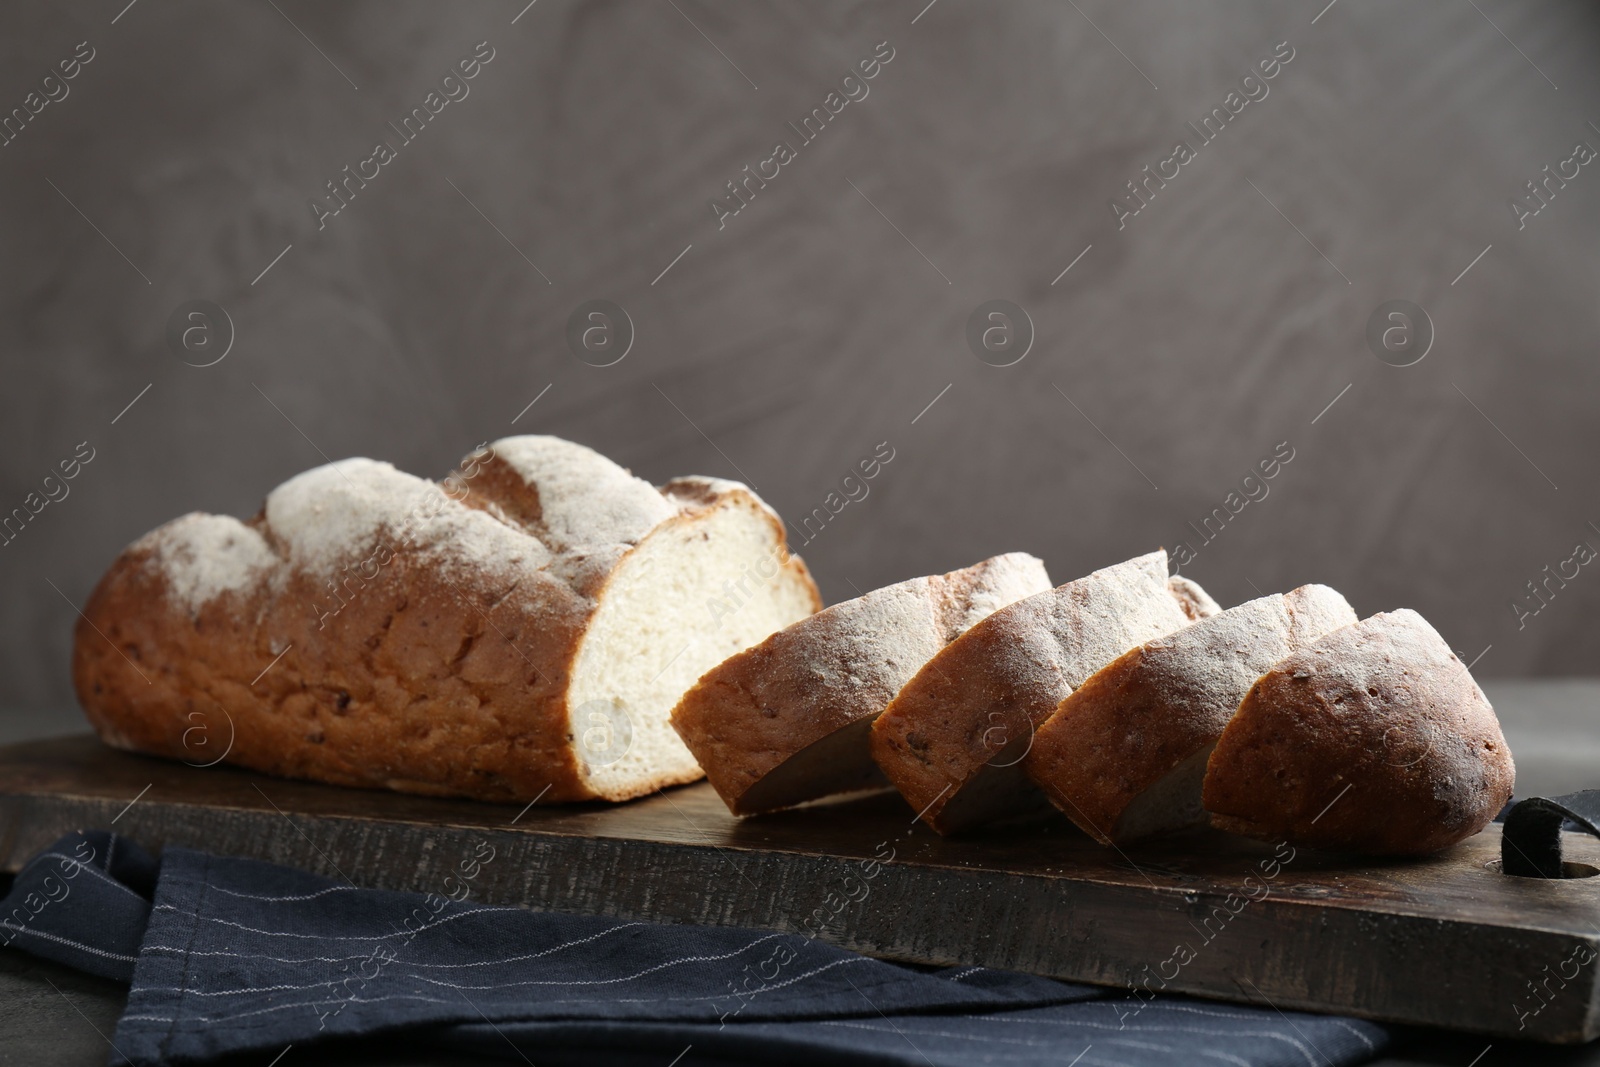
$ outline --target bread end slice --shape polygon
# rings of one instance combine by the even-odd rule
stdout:
[[[1417,613],[1403,608],[1342,627],[1278,663],[1251,687],[1208,762],[1202,799],[1214,826],[1248,836],[1331,850],[1369,854],[1420,854],[1436,851],[1481,831],[1511,796],[1515,768],[1492,706],[1441,636]]]

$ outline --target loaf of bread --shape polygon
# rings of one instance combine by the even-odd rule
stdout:
[[[1281,660],[1253,685],[1210,756],[1203,787],[1203,803],[1215,826],[1238,834],[1310,847],[1370,854],[1420,854],[1438,850],[1481,831],[1510,798],[1515,768],[1492,707],[1469,673],[1438,633],[1415,611],[1399,610],[1347,625]]]
[[[985,822],[1047,808],[1046,800],[1019,767],[1037,729],[1055,710],[1061,699],[1095,672],[1128,649],[1183,626],[1217,607],[1198,586],[1186,580],[1168,580],[1166,552],[1158,550],[1014,603],[982,620],[932,658],[905,686],[872,726],[871,756],[922,819],[939,833],[951,833]]]
[[[1334,629],[1356,622],[1356,614],[1341,595],[1324,585],[1305,585],[1286,594],[1265,596],[1195,622],[1124,653],[1069,694],[1037,732],[1023,768],[1065,815],[1101,843],[1119,843],[1207,821],[1200,800],[1208,757],[1240,703],[1257,679],[1282,657],[1306,647]]]
[[[311,470],[277,487],[253,520],[193,513],[160,527],[122,552],[89,599],[75,635],[74,680],[81,703],[102,738],[115,746],[202,763],[224,759],[256,770],[335,783],[511,802],[626,798],[700,777],[699,767],[667,722],[671,707],[705,670],[821,607],[805,565],[786,551],[783,524],[743,485],[706,478],[679,479],[659,490],[584,446],[545,436],[505,438],[474,453],[440,484],[378,462],[354,458]]]
[[[765,811],[883,783],[867,746],[871,724],[904,684],[937,652],[979,620],[1019,599],[1051,588],[1042,560],[1027,554],[1011,552],[947,574],[904,581],[830,607],[780,631],[713,668],[680,700],[671,721],[730,810],[738,815]]]

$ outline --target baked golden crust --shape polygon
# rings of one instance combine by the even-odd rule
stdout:
[[[869,754],[866,728],[924,663],[983,614],[1050,587],[1042,561],[1014,552],[951,573],[902,581],[828,608],[786,628],[708,671],[675,707],[671,721],[732,813],[742,814],[771,810],[884,782]]]
[[[1481,831],[1511,796],[1515,768],[1493,709],[1465,667],[1435,630],[1416,612],[1400,609],[1345,626],[1279,662],[1251,688],[1209,759],[1202,800],[1216,827],[1249,836],[1333,850],[1375,854],[1420,854],[1438,850]]]
[[[308,605],[327,595],[316,580],[297,572],[275,594],[225,592],[190,614],[170,609],[166,580],[143,548],[123,553],[99,583],[77,625],[73,675],[81,705],[103,739],[119,747],[204,764],[218,757],[268,773],[349,785],[504,801],[532,799],[548,786],[545,801],[587,799],[568,737],[564,697],[565,669],[590,606],[563,583],[548,578],[518,587],[493,604],[498,591],[469,581],[449,585],[425,560],[401,553],[322,627]]]
[[[1118,843],[1206,819],[1200,807],[1199,774],[1165,802],[1177,801],[1168,812],[1138,812],[1137,820],[1123,818],[1137,800],[1189,761],[1215,744],[1252,685],[1272,664],[1332,630],[1357,621],[1345,598],[1326,586],[1311,585],[1247,602],[1132,649],[1092,676],[1060,702],[1053,716],[1039,729],[1023,767],[1067,818],[1104,844]]]
[[[346,517],[327,493],[285,501],[285,483],[250,523],[194,514],[169,523],[123,551],[93,591],[76,629],[73,674],[80,703],[102,738],[113,745],[204,765],[221,759],[270,773],[341,784],[508,802],[585,800],[601,796],[579,766],[567,697],[575,655],[619,565],[643,543],[723,507],[762,515],[781,551],[783,526],[755,496],[734,483],[686,482],[693,498],[626,484],[611,493],[612,508],[585,529],[580,488],[632,476],[579,446],[547,439],[514,438],[495,443],[514,458],[527,443],[558,459],[543,502],[536,479],[491,451],[473,454],[442,487],[363,460],[333,465],[354,498],[372,482],[407,495],[391,520],[346,529],[337,568],[311,566],[312,550]],[[605,796],[616,800],[700,777],[690,761]],[[806,593],[802,614],[821,605],[803,562],[784,552],[778,573]],[[218,582],[203,570],[238,556],[241,543],[264,558]]]

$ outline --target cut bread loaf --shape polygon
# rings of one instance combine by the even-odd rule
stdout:
[[[1046,808],[1045,799],[1019,767],[1037,729],[1070,691],[1125,650],[1183,626],[1216,605],[1187,579],[1168,581],[1166,552],[1159,550],[1019,601],[988,616],[933,657],[905,686],[871,728],[871,756],[922,819],[940,833],[952,833],[984,822]]]
[[[311,470],[276,488],[253,520],[192,513],[159,528],[124,550],[92,594],[76,632],[73,676],[81,703],[103,739],[116,746],[205,764],[222,759],[267,772],[336,783],[501,801],[619,800],[700,777],[699,767],[668,724],[670,708],[704,670],[821,607],[805,565],[786,551],[782,522],[754,494],[738,483],[690,477],[657,489],[589,449],[555,437],[506,438],[472,454],[441,484],[402,473],[386,463],[354,458]]]
[[[733,814],[757,813],[883,783],[868,749],[868,732],[874,720],[900,689],[933,655],[979,620],[1017,600],[1051,587],[1042,561],[1030,555],[1012,552],[945,575],[918,578],[884,587],[807,617],[711,669],[678,703],[671,722]]]
[[[1306,585],[1286,594],[1261,597],[1192,624],[1124,653],[1068,695],[1038,731],[1023,766],[1062,813],[1101,843],[1119,843],[1207,821],[1201,805],[1201,788],[1209,755],[1252,684],[1277,661],[1357,619],[1343,596],[1323,585]]]
[[[1374,854],[1422,854],[1443,848],[1481,831],[1510,798],[1515,768],[1492,707],[1469,673],[1438,633],[1416,611],[1398,610],[1342,627],[1280,661],[1251,687],[1211,755],[1204,780],[1203,803],[1218,828],[1254,837],[1334,850]]]

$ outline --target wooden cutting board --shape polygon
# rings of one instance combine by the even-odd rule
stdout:
[[[1350,860],[1247,842],[1206,830],[1120,853],[1097,846],[1065,821],[985,832],[970,840],[941,840],[896,796],[885,794],[754,819],[734,820],[706,784],[676,789],[628,804],[519,808],[314,785],[223,767],[205,769],[113,751],[88,736],[0,747],[0,866],[11,872],[61,834],[77,828],[110,827],[151,848],[172,844],[275,861],[368,886],[452,894],[482,901],[641,920],[748,926],[797,932],[874,956],[933,964],[978,964],[1109,986],[1182,992],[1213,998],[1553,1042],[1578,1042],[1600,1035],[1600,878],[1526,880],[1498,873],[1499,827],[1438,855],[1416,860]],[[1600,841],[1568,834],[1568,860],[1600,866]]]

